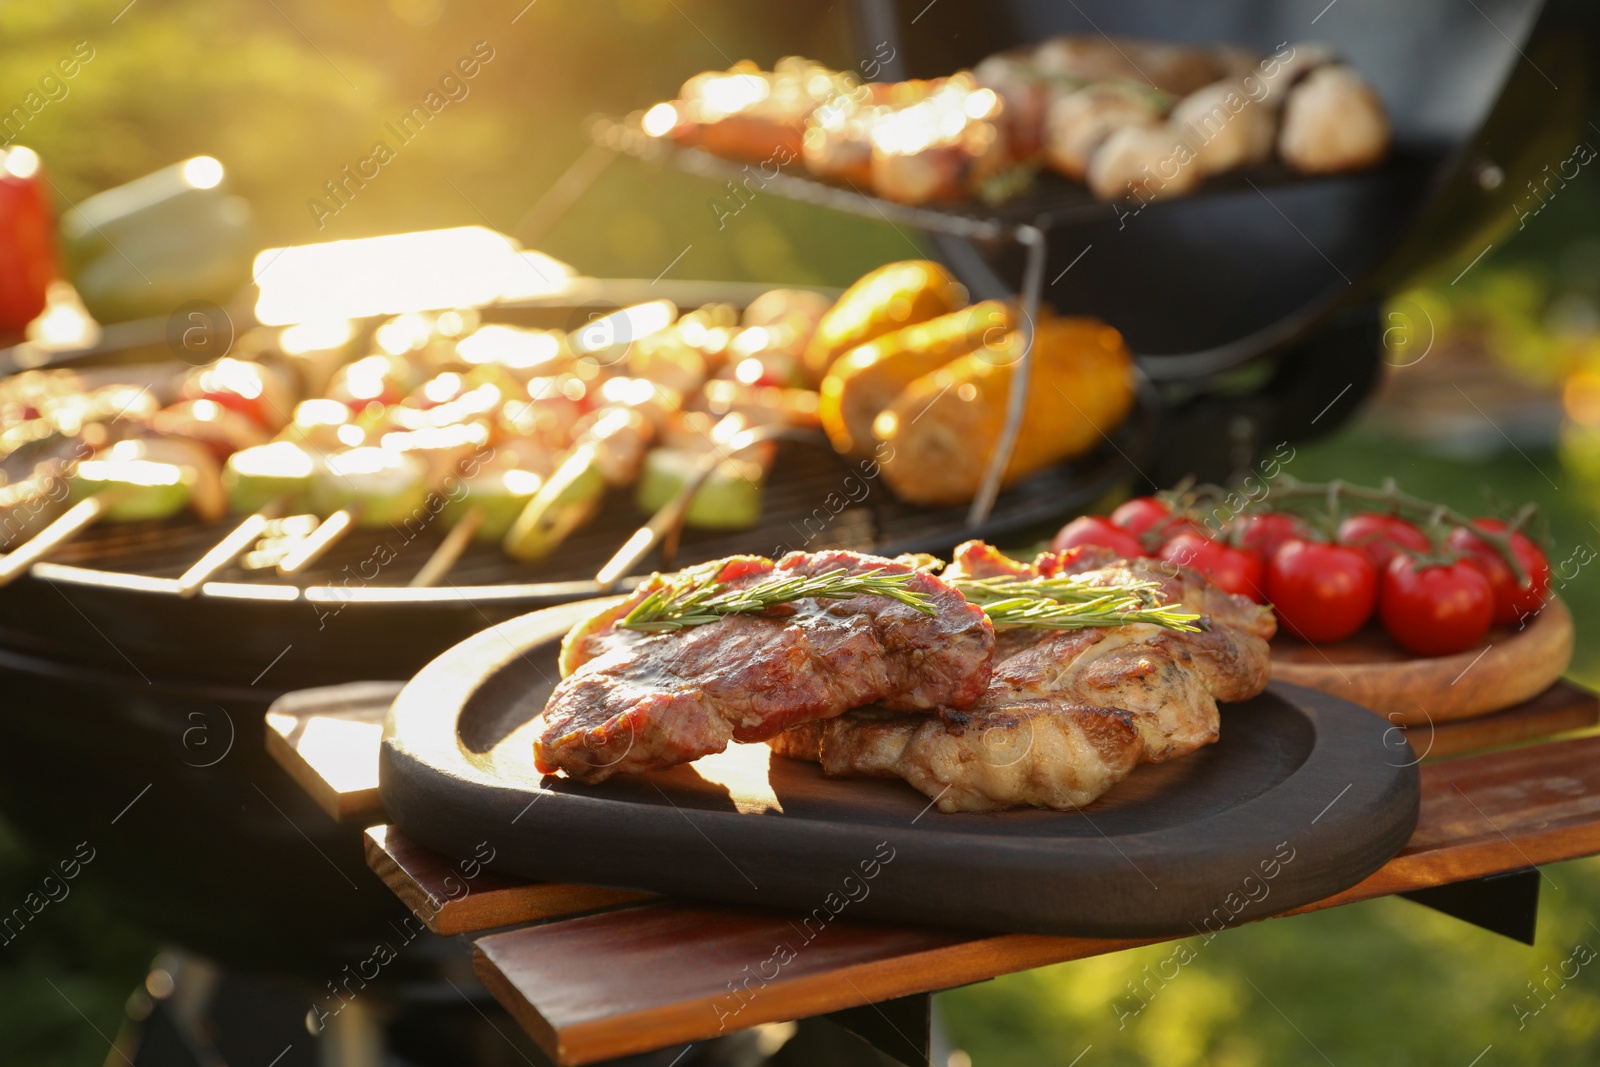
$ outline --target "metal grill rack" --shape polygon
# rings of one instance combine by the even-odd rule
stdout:
[[[967,516],[968,527],[979,528],[993,511],[1026,407],[1032,368],[1032,334],[1044,286],[1050,232],[1059,228],[1117,220],[1128,209],[1124,204],[1096,199],[1085,186],[1044,170],[1026,188],[998,204],[972,199],[936,205],[912,206],[873,196],[852,184],[840,185],[811,177],[802,165],[792,163],[777,168],[763,167],[759,177],[761,191],[849,214],[993,247],[1009,241],[1024,250],[1021,278],[1015,294],[1022,310],[1023,351],[1008,399],[1006,423]],[[1396,150],[1380,168],[1344,175],[1300,176],[1275,160],[1209,177],[1190,195],[1143,205],[1166,212],[1203,198],[1235,195],[1294,185],[1336,189],[1363,182],[1419,179],[1439,163],[1439,149],[1420,146]],[[623,120],[599,118],[588,129],[595,148],[680,170],[718,183],[750,179],[750,166],[644,133],[636,115]],[[1332,308],[1315,306],[1281,329],[1190,360],[1134,356],[1146,376],[1157,381],[1199,379],[1243,363],[1290,335],[1301,331]]]
[[[801,164],[778,165],[775,174],[760,173],[761,189],[789,199],[897,225],[979,241],[1015,240],[1023,227],[1047,230],[1059,226],[1117,218],[1126,208],[1118,202],[1098,199],[1085,186],[1043,168],[1024,190],[992,204],[976,198],[922,206],[909,205],[871,195],[853,184],[840,185],[812,177]],[[596,146],[645,161],[666,164],[690,174],[720,182],[750,178],[750,166],[644,133],[635,117],[621,120],[601,117],[590,122],[589,135]],[[1303,176],[1274,160],[1207,177],[1196,190],[1181,198],[1153,201],[1152,209],[1166,209],[1195,199],[1290,185],[1312,185],[1347,182],[1360,175],[1437,161],[1438,151],[1410,150],[1402,146],[1382,167],[1349,175]]]

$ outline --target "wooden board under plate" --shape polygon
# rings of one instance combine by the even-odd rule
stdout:
[[[1386,743],[1387,724],[1361,708],[1322,693],[1276,684],[1260,698],[1224,708],[1221,742],[1183,759],[1143,768],[1082,813],[1027,810],[945,816],[905,783],[883,780],[828,780],[815,765],[776,758],[765,745],[739,745],[690,765],[591,786],[539,775],[532,762],[530,730],[557,678],[558,639],[590,605],[552,609],[510,621],[463,642],[421,671],[397,698],[385,730],[379,781],[385,809],[408,836],[451,857],[468,857],[488,842],[498,871],[530,877],[652,891],[794,910],[824,922],[832,915],[969,928],[1113,937],[1184,933],[1213,915],[1234,923],[1319,900],[1363,879],[1402,847],[1415,825],[1419,800],[1415,756]]]
[[[1569,664],[1575,642],[1571,612],[1559,598],[1553,598],[1523,629],[1493,629],[1478,647],[1450,656],[1419,658],[1400,647],[1374,623],[1345,641],[1314,646],[1282,633],[1272,644],[1272,678],[1322,690],[1372,709],[1397,726],[1426,726],[1489,714],[1532,699],[1558,680]]]

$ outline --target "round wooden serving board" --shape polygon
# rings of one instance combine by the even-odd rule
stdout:
[[[492,868],[517,876],[645,890],[790,910],[813,925],[839,918],[1098,937],[1159,937],[1231,925],[1313,902],[1357,883],[1397,852],[1414,830],[1420,798],[1415,756],[1383,721],[1338,697],[1279,683],[1249,702],[1224,707],[1221,742],[1183,759],[1141,768],[1104,798],[1080,813],[1027,810],[946,816],[902,781],[824,778],[817,766],[774,756],[765,745],[739,745],[690,765],[589,786],[539,774],[532,765],[532,726],[556,681],[559,637],[597,604],[591,601],[516,618],[457,645],[423,669],[399,694],[386,725],[379,769],[385,810],[407,835],[452,857],[493,849]]]
[[[1272,678],[1321,690],[1370,708],[1395,725],[1421,726],[1480,716],[1520,704],[1541,693],[1562,676],[1573,654],[1574,632],[1570,611],[1561,599],[1553,597],[1523,630],[1494,629],[1478,647],[1451,656],[1419,658],[1403,649],[1375,623],[1347,640],[1314,646],[1282,633],[1272,643]]]

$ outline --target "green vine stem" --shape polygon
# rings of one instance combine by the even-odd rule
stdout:
[[[1538,511],[1534,504],[1523,505],[1500,531],[1481,528],[1475,520],[1446,506],[1405,493],[1391,477],[1378,488],[1365,487],[1338,479],[1325,483],[1304,482],[1282,473],[1273,488],[1271,497],[1282,511],[1281,505],[1315,501],[1325,505],[1330,526],[1337,527],[1343,502],[1350,501],[1373,506],[1372,510],[1386,511],[1418,522],[1422,526],[1442,531],[1446,524],[1464,527],[1493,547],[1504,558],[1519,585],[1528,582],[1528,576],[1512,549],[1512,538]]]

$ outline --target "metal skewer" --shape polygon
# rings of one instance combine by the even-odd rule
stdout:
[[[467,511],[460,520],[447,534],[424,565],[409,582],[410,587],[428,587],[438,584],[460,559],[485,518],[485,509],[481,506],[474,506]]]
[[[74,505],[19,548],[0,558],[0,586],[4,586],[29,569],[52,551],[71,539],[98,519],[108,504],[99,496],[90,496]]]
[[[283,507],[283,500],[273,502],[245,519],[179,577],[178,594],[185,599],[194,596],[210,578],[230,564],[259,538],[273,519],[277,518]]]
[[[1024,224],[1015,230],[1015,239],[1026,248],[1021,305],[1022,351],[1009,387],[1005,421],[982,480],[968,512],[967,525],[973,528],[986,522],[993,508],[1018,439],[1025,414],[1033,375],[1036,322],[1040,304],[1047,247],[1043,228]]]
[[[329,550],[354,526],[358,513],[356,509],[345,508],[334,512],[326,518],[295,548],[288,553],[276,566],[279,576],[292,577],[305,570]]]

